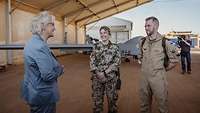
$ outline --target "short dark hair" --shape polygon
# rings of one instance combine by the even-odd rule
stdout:
[[[147,18],[146,17],[145,21],[151,20],[156,23],[157,23],[159,27],[159,21],[156,17],[152,16]]]
[[[109,27],[105,26],[102,26],[99,31],[99,32],[103,29],[106,31],[108,31],[108,33],[111,37],[111,32]]]

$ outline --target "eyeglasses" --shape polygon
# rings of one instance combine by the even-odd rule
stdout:
[[[53,26],[56,25],[52,22],[49,22],[51,23],[47,23]]]

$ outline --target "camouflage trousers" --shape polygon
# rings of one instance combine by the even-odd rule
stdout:
[[[158,107],[160,113],[169,113],[168,106],[168,97],[167,82],[165,72],[164,70],[155,70],[157,71],[146,74],[144,72],[141,76],[140,81],[140,88],[139,92],[141,101],[141,106],[140,104],[141,109],[140,113],[152,113],[151,109],[152,99],[153,101],[152,97],[154,94]]]
[[[106,93],[108,104],[108,113],[117,113],[117,104],[116,104],[118,97],[117,89],[116,88],[117,78],[114,78],[104,83],[100,82],[97,78],[93,78],[92,81],[92,89],[93,93],[92,91],[93,107],[93,113],[102,113],[103,111],[104,94]]]

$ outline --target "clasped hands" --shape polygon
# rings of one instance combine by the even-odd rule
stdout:
[[[105,73],[103,72],[96,72],[96,78],[100,80],[101,82],[105,82],[107,80],[105,76]]]

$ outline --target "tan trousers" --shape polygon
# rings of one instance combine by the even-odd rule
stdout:
[[[151,113],[152,96],[154,95],[157,103],[158,107],[160,113],[169,113],[168,106],[168,95],[167,82],[165,72],[166,74],[165,70],[156,70],[156,71],[151,74],[152,73],[145,74],[143,71],[140,80],[140,87],[139,92],[141,101],[140,108],[141,113]]]

